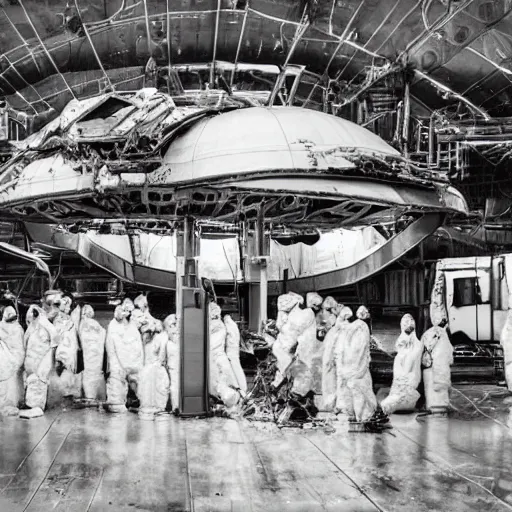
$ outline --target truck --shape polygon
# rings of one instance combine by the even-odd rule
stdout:
[[[512,308],[512,254],[501,255],[446,258],[437,261],[429,274],[428,287],[433,301],[434,283],[441,282],[440,293],[436,300],[442,300],[446,309],[448,320],[447,332],[454,347],[454,363],[452,367],[452,382],[481,382],[505,385],[503,348],[500,344],[501,333],[508,313],[509,303]],[[379,339],[383,340],[396,339],[399,334],[399,318],[393,318],[393,329],[388,322],[377,322],[373,334],[377,344],[373,346],[371,368],[373,377],[377,384],[389,384],[392,374],[393,351],[388,343],[379,343]],[[422,329],[417,332],[418,338],[431,325],[427,316]],[[410,312],[417,318],[414,311],[403,311]]]

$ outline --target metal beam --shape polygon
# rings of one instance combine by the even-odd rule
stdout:
[[[151,35],[149,23],[149,17],[147,5],[147,0],[143,0],[144,10],[144,15],[146,28],[147,36],[147,47],[149,56],[150,58],[152,53],[151,48]]]
[[[388,10],[388,12],[380,24],[375,30],[371,37],[366,41],[363,47],[358,46],[358,51],[366,51],[368,45],[373,38],[377,35],[388,20],[394,12],[397,7],[402,0],[396,0],[396,2],[392,8]],[[341,77],[347,68],[353,60],[357,52],[354,53],[350,58],[342,70],[338,73],[337,77]]]
[[[61,77],[64,83],[74,99],[78,99],[77,98],[74,92],[59,69],[53,58],[44,43],[32,21],[24,5],[22,0],[18,0],[19,4],[23,11],[28,22],[36,36],[37,39],[43,50],[46,55],[59,76]]]
[[[37,89],[24,78],[20,73],[17,68],[10,61],[6,53],[2,56],[4,56],[8,62],[10,66],[15,72],[22,81],[39,97],[42,102],[46,104],[49,109],[53,109],[50,105],[40,94]],[[8,15],[6,11],[2,8],[2,12],[9,22],[11,26],[23,43],[31,57],[36,67],[38,67],[37,62],[31,50],[27,41],[18,30],[16,26]],[[31,103],[26,100],[18,91],[15,92],[22,97],[25,102],[33,109],[36,114],[38,113]],[[3,75],[2,71],[2,78],[7,81]]]
[[[217,0],[217,6],[215,26],[214,39],[212,59],[210,70],[210,88],[212,88],[214,82],[215,72],[215,65],[217,49],[218,38],[219,26],[221,7],[221,0]]]
[[[363,94],[373,87],[379,81],[385,77],[397,72],[401,69],[398,65],[390,66],[388,70],[360,88],[359,90],[350,97],[344,100],[340,107],[342,107],[351,103],[357,99]]]
[[[232,89],[238,61],[241,48],[243,42],[243,38],[245,31],[246,23],[249,11],[247,3],[246,7],[242,25],[236,53],[234,62],[234,66],[231,75],[230,84],[230,88]]]
[[[171,41],[171,37],[170,16],[170,0],[166,0],[166,8],[167,30],[167,40],[168,62],[168,66],[169,70],[168,73],[170,73],[171,68],[172,64],[171,55],[172,48]]]
[[[459,13],[471,5],[475,0],[465,0],[462,4],[455,8],[451,13],[447,13],[441,20],[438,20],[432,24],[432,26],[425,30],[403,50],[399,56],[398,55],[397,61],[399,61],[406,55],[422,46],[432,35],[432,33],[441,29]]]
[[[270,96],[269,98],[268,105],[273,106],[276,98],[285,81],[286,75],[286,69],[295,50],[298,44],[304,35],[310,25],[305,7],[301,20],[301,24],[297,27],[292,44],[289,49],[282,67],[282,70],[277,78]]]
[[[410,82],[409,77],[405,76],[405,83],[403,105],[403,125],[402,129],[403,151],[405,158],[409,158],[409,129],[411,113],[410,90]]]
[[[451,96],[457,99],[461,102],[480,115],[487,121],[491,120],[491,116],[483,109],[479,107],[474,104],[469,100],[462,95],[454,91],[447,86],[437,81],[428,75],[418,70],[414,70],[415,75],[419,78],[427,81],[436,88],[440,91],[446,93]]]
[[[111,90],[115,89],[103,65],[94,45],[91,37],[87,28],[83,22],[82,16],[79,7],[78,0],[74,0],[75,5],[78,15],[80,21],[84,30],[86,37],[88,41],[91,46],[91,48],[100,68],[104,75]]]

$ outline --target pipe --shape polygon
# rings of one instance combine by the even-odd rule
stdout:
[[[166,0],[167,16],[167,39],[168,61],[168,75],[171,71],[172,64],[171,57],[172,46],[171,43],[171,38],[170,15],[170,0]],[[168,82],[168,91],[170,95],[170,87]],[[169,75],[168,81],[169,79],[170,81],[170,75]]]
[[[410,106],[410,84],[408,79],[406,76],[404,93],[403,114],[402,139],[403,141],[403,150],[405,158],[409,158],[409,130],[411,109]]]
[[[435,112],[431,114],[430,118],[429,129],[428,150],[429,150],[428,157],[428,164],[429,168],[434,167],[434,138],[435,134],[434,123]]]
[[[78,15],[80,21],[84,30],[85,35],[88,41],[91,46],[92,51],[97,61],[100,68],[104,75],[111,90],[114,90],[114,88],[109,76],[108,76],[91,38],[89,32],[87,28],[83,22],[78,2],[78,0],[74,0],[75,5]]]
[[[143,0],[144,10],[145,15],[144,13],[146,27],[147,37],[147,44],[148,54],[150,58],[152,56],[151,45],[151,35],[149,23],[149,16],[147,6],[147,0]]]
[[[231,75],[230,84],[230,88],[232,89],[238,61],[244,36],[246,23],[248,15],[248,10],[247,5],[246,7],[241,29],[240,36],[238,43],[235,57],[234,64]]]
[[[260,310],[259,333],[261,334],[266,323],[268,314],[267,310],[268,290],[267,262],[264,260],[260,262]]]
[[[210,88],[214,87],[215,65],[216,56],[217,50],[218,37],[221,6],[221,0],[217,0],[217,7],[215,27],[213,48],[212,61],[210,69]]]
[[[31,28],[35,34],[45,54],[58,74],[62,79],[64,83],[74,99],[77,99],[77,97],[60,71],[58,67],[37,31],[37,30],[28,14],[28,13],[22,1],[23,0],[18,0],[20,5]],[[29,48],[29,52],[32,53],[30,49]]]
[[[418,78],[425,80],[432,84],[434,87],[443,92],[447,93],[465,104],[472,110],[473,110],[480,115],[487,121],[491,121],[491,117],[486,111],[472,103],[472,102],[460,94],[454,91],[445,85],[437,81],[428,75],[416,69],[414,71]]]
[[[305,21],[300,27],[297,27],[293,42],[288,52],[283,65],[282,70],[277,78],[270,96],[268,103],[269,106],[273,106],[277,95],[284,84],[286,75],[286,70],[290,60],[292,56],[295,51],[298,44],[304,35],[310,25],[309,21]],[[304,20],[307,20],[306,12],[304,12],[303,17]]]

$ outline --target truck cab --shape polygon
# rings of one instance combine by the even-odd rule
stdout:
[[[473,381],[484,380],[504,384],[503,353],[500,343],[501,332],[505,322],[509,305],[509,288],[507,280],[506,269],[509,255],[481,256],[443,259],[438,261],[436,268],[436,279],[442,277],[444,281],[444,303],[448,316],[448,332],[454,348],[454,364],[452,368],[452,380]]]

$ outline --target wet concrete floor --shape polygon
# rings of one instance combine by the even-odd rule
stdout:
[[[8,418],[0,420],[0,512],[35,511],[213,511],[312,512],[321,510],[350,512],[377,511],[409,512],[436,511],[493,511],[512,510],[512,443],[508,405],[485,389],[461,388],[464,396],[456,392],[458,412],[450,418],[423,417],[415,415],[392,415],[393,429],[380,434],[349,433],[335,422],[336,432],[329,434],[323,429],[278,429],[272,424],[241,422],[219,418],[205,419],[179,419],[169,416],[154,422],[140,421],[136,415],[115,416],[94,410],[50,410],[44,417],[31,420]]]

